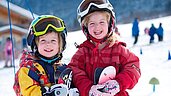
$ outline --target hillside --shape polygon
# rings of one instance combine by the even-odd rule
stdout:
[[[140,20],[144,20],[149,19],[166,16],[171,14],[171,0],[125,0],[108,0],[111,2],[115,9],[117,19],[117,23],[127,23],[132,22],[133,18],[136,17],[140,18]],[[77,21],[76,14],[76,10],[79,4],[82,0],[11,0],[11,2],[28,10],[29,10],[29,6],[33,12],[39,15],[44,14],[49,14],[56,15],[63,19],[65,21],[69,31],[77,30],[81,28],[80,27]]]

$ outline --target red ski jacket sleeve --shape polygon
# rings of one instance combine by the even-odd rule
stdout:
[[[69,67],[71,67],[73,71],[73,80],[74,84],[78,89],[80,93],[80,96],[89,96],[86,94],[88,94],[90,89],[93,84],[93,81],[90,79],[89,78],[86,71],[84,70],[86,70],[84,64],[85,66],[85,61],[84,57],[85,58],[84,56],[85,52],[84,54],[83,49],[79,49],[73,57],[69,65]]]

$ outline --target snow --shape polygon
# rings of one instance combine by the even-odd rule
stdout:
[[[171,82],[170,84],[171,78],[171,60],[168,60],[168,53],[171,49],[171,36],[170,31],[171,33],[171,26],[170,28],[171,22],[171,16],[167,16],[169,17],[161,17],[161,18],[144,21],[140,21],[140,30],[141,34],[139,38],[138,43],[136,46],[132,47],[133,40],[134,40],[131,36],[131,30],[132,24],[127,24],[117,25],[120,33],[121,33],[121,40],[127,43],[127,48],[128,48],[140,58],[140,66],[142,74],[137,84],[132,90],[128,90],[130,96],[167,96],[170,94],[171,88],[170,90]],[[14,82],[14,70],[13,68],[9,68],[5,69],[1,68],[0,71],[0,77],[1,75],[0,84],[0,96],[15,96],[15,94],[12,87]],[[79,44],[85,40],[85,37],[81,31],[75,31],[77,32],[72,32],[68,33],[67,40],[67,47],[65,51],[64,52],[64,56],[63,61],[67,64],[72,56],[76,51],[77,50],[74,45],[74,42],[77,42]],[[163,42],[159,42],[157,41],[157,37],[155,35],[155,39],[156,39],[154,44],[149,45],[149,36],[145,34],[144,33],[144,28],[152,26],[151,25],[151,23],[155,23],[154,24],[157,28],[160,22],[163,23],[164,33],[164,40]],[[156,89],[154,93],[153,91],[153,86],[149,84],[150,79],[154,77],[159,80],[159,85],[156,85]],[[16,71],[18,68],[19,61],[17,58],[15,61],[16,67]],[[4,61],[0,61],[0,67],[4,67]],[[140,49],[142,49],[142,54],[140,54]]]

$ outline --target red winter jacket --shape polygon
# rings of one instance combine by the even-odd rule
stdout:
[[[133,88],[138,81],[141,75],[139,67],[139,58],[127,49],[125,48],[124,43],[120,42],[116,42],[113,46],[109,47],[108,45],[106,46],[102,49],[99,51],[98,49],[94,54],[93,51],[94,47],[95,49],[95,45],[90,42],[88,40],[83,43],[75,54],[72,58],[70,63],[68,64],[73,70],[73,80],[75,85],[78,89],[80,93],[81,96],[88,96],[89,92],[90,89],[93,84],[94,78],[94,72],[97,67],[105,68],[105,67],[113,65],[116,69],[116,75],[115,80],[117,80],[120,86],[120,92],[114,96],[128,96],[128,93],[124,90]]]

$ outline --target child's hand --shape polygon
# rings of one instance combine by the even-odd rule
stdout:
[[[42,91],[42,95],[45,96],[67,96],[69,92],[67,86],[68,85],[60,84],[56,84],[50,87],[51,88],[46,87],[42,87],[41,89]]]
[[[79,92],[77,88],[70,88],[69,91],[69,96],[79,96]]]
[[[97,84],[99,85],[93,85],[90,90],[89,92],[89,96],[114,96],[112,95],[111,94],[99,91],[99,89],[101,89],[105,87],[105,85],[101,85]]]
[[[106,85],[93,85],[90,90],[89,92],[89,96],[101,96],[102,92],[101,92],[97,89],[100,89],[104,87]]]
[[[106,86],[102,89],[100,89],[100,91],[108,93],[110,93],[112,96],[117,94],[120,90],[120,88],[119,83],[115,80],[109,80],[103,84]]]

